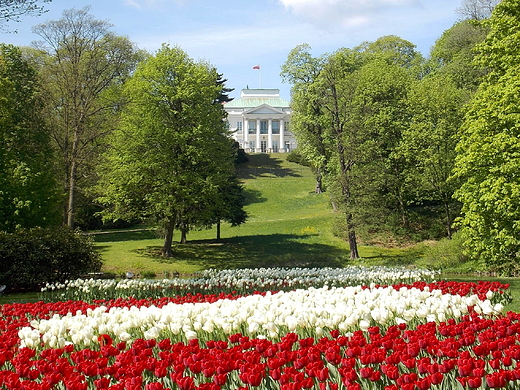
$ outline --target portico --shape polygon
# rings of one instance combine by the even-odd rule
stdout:
[[[240,98],[227,103],[223,106],[228,114],[228,123],[234,139],[239,142],[241,148],[250,153],[281,153],[288,152],[296,148],[296,139],[289,129],[290,117],[290,111],[289,102],[280,98],[278,89],[243,89]]]

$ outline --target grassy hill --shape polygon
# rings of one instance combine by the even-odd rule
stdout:
[[[207,268],[233,268],[279,266],[341,266],[349,262],[348,244],[332,234],[332,225],[336,217],[329,206],[328,194],[314,194],[314,177],[310,169],[287,161],[284,154],[259,154],[250,156],[250,162],[239,167],[238,173],[245,187],[249,220],[239,227],[222,226],[221,241],[215,242],[215,229],[189,232],[187,244],[174,244],[174,258],[166,259],[158,255],[162,242],[160,235],[155,229],[132,230],[94,235],[96,244],[103,257],[105,271],[119,273],[130,271],[137,273],[155,273],[159,276],[174,273],[190,273]],[[369,246],[360,246],[360,254],[363,259],[355,263],[392,265],[415,262],[424,249],[423,245],[402,249],[387,249]]]

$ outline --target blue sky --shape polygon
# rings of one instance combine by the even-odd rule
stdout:
[[[455,10],[461,5],[461,0],[222,0],[53,0],[45,6],[49,11],[41,17],[24,17],[21,23],[10,23],[9,28],[18,30],[17,34],[0,32],[0,41],[26,47],[39,38],[30,31],[34,25],[61,18],[62,10],[90,6],[90,13],[97,19],[109,21],[113,26],[113,33],[126,36],[139,47],[154,53],[164,42],[181,47],[192,58],[206,60],[215,66],[228,79],[226,86],[236,89],[230,96],[238,97],[242,88],[279,88],[283,98],[290,99],[290,86],[281,82],[280,67],[285,61],[290,50],[299,44],[306,43],[311,45],[314,56],[332,52],[342,47],[352,48],[365,41],[372,41],[384,35],[396,35],[417,45],[418,50],[427,56],[431,47],[444,31],[452,26],[459,18]],[[260,65],[260,70],[253,70],[254,65]]]

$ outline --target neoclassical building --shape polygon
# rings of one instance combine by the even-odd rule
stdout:
[[[224,107],[228,115],[228,124],[234,138],[247,153],[283,153],[296,149],[296,138],[290,131],[290,119],[291,113],[288,101],[280,97],[280,89],[242,89],[240,98],[226,103]]]

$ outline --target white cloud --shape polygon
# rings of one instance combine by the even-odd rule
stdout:
[[[279,0],[290,12],[306,21],[324,29],[331,30],[339,28],[346,28],[359,27],[368,24],[373,21],[375,17],[385,11],[414,6],[419,6],[419,0]]]

